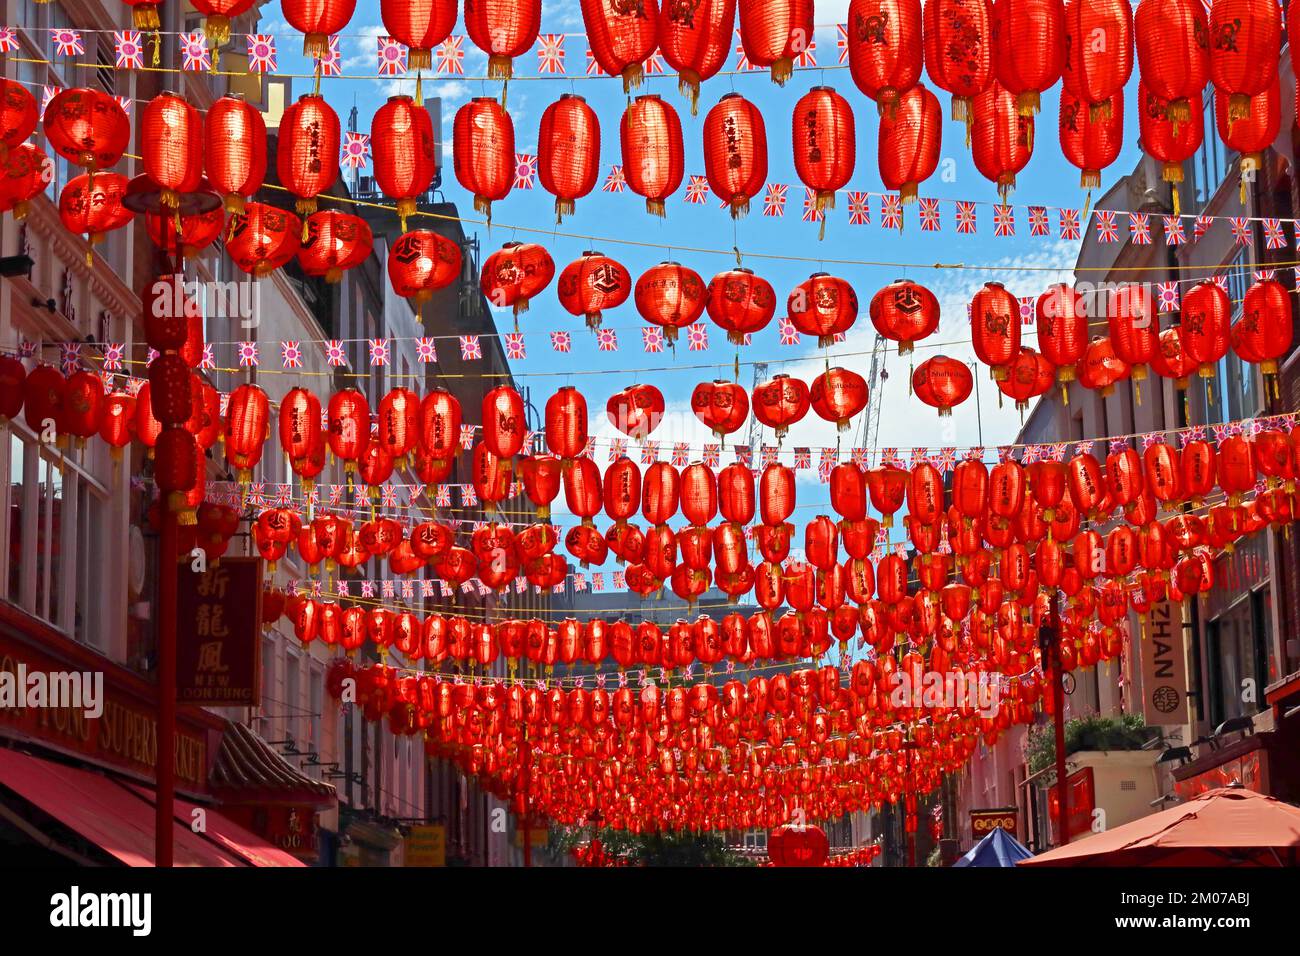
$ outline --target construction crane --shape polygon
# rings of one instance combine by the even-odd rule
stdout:
[[[756,462],[760,461],[761,425],[756,416],[751,415],[748,434],[748,441],[751,452],[752,460]],[[758,362],[754,364],[751,396],[753,393],[753,389],[767,381],[768,364],[764,362]]]
[[[862,419],[862,423],[858,439],[858,447],[874,450],[878,439],[880,416],[883,405],[882,396],[883,387],[889,376],[884,366],[887,348],[887,340],[881,335],[877,333],[872,351],[868,378],[869,398],[868,408]]]

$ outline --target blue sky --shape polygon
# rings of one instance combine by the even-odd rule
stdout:
[[[811,380],[831,361],[867,373],[867,355],[875,338],[866,308],[876,289],[901,276],[921,282],[937,293],[943,320],[932,341],[957,344],[917,349],[916,362],[938,353],[971,360],[965,305],[984,280],[998,279],[1019,296],[1036,294],[1065,273],[1012,271],[1030,268],[1071,269],[1078,243],[1058,240],[1053,212],[1050,237],[1029,237],[1026,204],[1083,207],[1077,172],[1061,155],[1056,129],[1059,86],[1043,96],[1034,156],[1011,197],[1016,217],[1015,237],[993,237],[994,185],[976,172],[959,123],[947,120],[949,95],[936,89],[946,115],[939,173],[921,185],[920,196],[981,201],[977,235],[956,234],[952,202],[941,202],[942,231],[922,234],[915,205],[907,207],[903,234],[880,227],[880,198],[872,197],[871,225],[851,226],[842,194],[819,243],[817,225],[801,221],[803,190],[792,164],[790,118],[795,101],[813,85],[833,85],[852,103],[857,119],[857,170],[848,188],[883,193],[876,162],[878,121],[875,105],[856,88],[846,68],[800,70],[784,88],[771,83],[766,71],[715,77],[702,86],[699,116],[693,117],[672,73],[648,77],[640,92],[659,93],[678,110],[684,129],[687,175],[704,173],[700,136],[706,111],[724,94],[735,90],[758,104],[767,120],[770,181],[791,186],[784,218],[764,218],[761,201],[736,224],[711,194],[706,205],[688,205],[680,193],[669,200],[666,220],[650,216],[636,194],[595,192],[578,202],[576,215],[555,227],[551,196],[540,188],[516,192],[494,206],[492,229],[467,222],[466,231],[478,233],[485,255],[514,238],[544,243],[560,268],[591,247],[620,259],[635,276],[668,256],[664,250],[631,247],[556,234],[570,233],[729,250],[725,255],[674,253],[706,279],[734,264],[733,245],[744,253],[893,262],[885,267],[746,259],[745,263],[772,282],[782,306],[789,291],[814,271],[828,271],[850,280],[858,291],[862,314],[846,341],[824,352],[806,337],[799,346],[780,346],[775,321],[740,352],[741,362],[798,360],[771,368]],[[689,412],[689,394],[699,381],[731,376],[736,351],[711,323],[709,351],[687,352],[684,337],[675,353],[643,353],[639,317],[632,302],[606,315],[605,325],[618,330],[619,352],[599,353],[581,321],[559,307],[552,285],[519,320],[527,338],[528,358],[511,363],[539,407],[562,384],[576,384],[588,398],[593,434],[603,440],[616,435],[603,415],[607,396],[633,381],[651,381],[663,390],[670,410],[655,436],[668,449],[674,441],[689,441],[694,449],[711,437]],[[977,375],[983,415],[977,420],[974,396],[946,420],[908,393],[909,360],[891,350],[885,363],[890,379],[870,399],[883,405],[877,446],[902,448],[974,445],[981,426],[986,447],[1013,440],[1021,419],[1009,400],[999,409],[996,389],[982,368]],[[578,92],[594,107],[602,123],[602,182],[611,164],[620,162],[617,126],[627,99],[617,78],[586,79],[585,38],[566,38],[566,77],[513,80],[508,97],[519,152],[535,153],[540,114],[560,93]],[[326,78],[323,90],[344,119],[355,97],[365,131],[375,109],[393,92],[413,92],[414,80]],[[377,1],[362,0],[342,42],[345,75],[376,73],[376,37],[384,34]],[[474,95],[500,96],[500,83],[425,76],[424,95],[443,98],[444,136],[448,152],[455,109]],[[846,20],[847,0],[817,3],[817,59],[820,67],[835,67],[839,54],[834,24]],[[261,30],[279,36],[281,70],[305,73],[296,36],[273,3],[264,9]],[[578,0],[546,0],[541,32],[582,33]],[[784,439],[783,448],[806,445],[816,449],[837,443],[835,427],[811,414]],[[810,471],[801,474],[799,524],[828,509],[826,489]],[[1139,158],[1130,89],[1125,150],[1104,174],[1102,193]],[[442,188],[467,218],[476,218],[469,196],[456,181],[447,153]],[[573,332],[573,352],[565,356],[551,352],[546,333],[557,328]],[[485,73],[485,57],[466,39],[465,75],[474,78]],[[536,76],[536,52],[515,61],[517,75]],[[989,267],[987,271],[928,268],[937,262]],[[753,371],[742,364],[740,382],[750,388]],[[842,440],[845,452],[855,443],[856,425]],[[508,311],[500,318],[503,331],[512,329]],[[522,232],[513,226],[545,230],[549,235]],[[723,72],[735,69],[734,55]]]

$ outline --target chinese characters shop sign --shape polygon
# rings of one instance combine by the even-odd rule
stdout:
[[[257,704],[259,697],[259,632],[261,620],[261,559],[256,557],[225,557],[202,572],[181,571],[178,584],[177,699],[181,703],[216,706]]]

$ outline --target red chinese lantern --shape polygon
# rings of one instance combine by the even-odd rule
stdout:
[[[345,463],[345,470],[354,473],[369,444],[371,432],[369,404],[364,394],[352,387],[331,394],[327,410],[327,442],[334,455]]]
[[[973,120],[972,139],[973,159],[979,172],[997,185],[999,195],[1004,204],[1015,185],[1015,175],[1024,169],[1032,155],[1034,131],[1034,117],[1021,115],[1017,108],[1015,96],[994,80],[983,92],[976,95],[971,106]]]
[[[1179,194],[1176,184],[1183,182],[1183,163],[1192,157],[1200,147],[1204,136],[1202,99],[1199,94],[1189,97],[1190,117],[1186,120],[1177,120],[1171,113],[1171,104],[1157,95],[1140,82],[1138,96],[1139,118],[1139,145],[1144,152],[1162,164],[1162,180],[1173,184],[1173,211],[1176,216],[1180,214]]]
[[[871,300],[869,312],[874,327],[885,338],[899,342],[899,355],[912,353],[915,342],[926,338],[938,328],[940,311],[937,299],[929,289],[910,280],[899,279],[880,289]]]
[[[663,417],[665,406],[663,395],[658,388],[649,384],[636,384],[628,387],[612,395],[607,402],[607,415],[611,423],[621,432],[639,440],[643,439],[653,432]]]
[[[36,434],[43,435],[51,424],[58,429],[66,402],[67,380],[55,367],[42,364],[33,369],[22,381],[23,410],[25,423]]]
[[[188,501],[185,493],[195,488],[196,482],[198,452],[194,436],[183,428],[166,428],[159,434],[155,448],[154,481],[161,495],[165,495],[169,511],[182,513],[178,520],[182,524],[194,524],[193,512],[186,512]]]
[[[329,40],[331,36],[341,33],[348,24],[355,10],[357,0],[283,0],[282,11],[289,24],[304,34],[303,55],[318,59],[326,57],[329,52]],[[334,155],[338,155],[336,148]]]
[[[1166,330],[1159,335],[1157,346],[1151,362],[1152,367],[1160,377],[1174,379],[1177,390],[1186,390],[1192,373],[1198,370],[1198,363],[1189,356],[1185,348],[1183,327],[1179,325]]]
[[[1063,383],[1075,380],[1075,364],[1082,358],[1088,345],[1088,321],[1083,296],[1072,287],[1062,282],[1051,286],[1037,298],[1035,309],[1038,344],[1046,360],[1057,367],[1057,379]]]
[[[765,126],[760,109],[736,92],[724,95],[705,118],[703,137],[706,173],[711,190],[722,200],[730,205],[732,218],[739,218],[748,212],[751,199],[763,189],[767,179],[767,146]]]
[[[771,284],[751,270],[738,267],[718,274],[709,282],[706,309],[711,320],[727,332],[728,342],[738,345],[744,344],[746,337],[766,327],[774,316],[776,305],[776,296]]]
[[[1200,378],[1213,378],[1215,365],[1226,355],[1229,345],[1229,328],[1232,311],[1231,301],[1225,288],[1214,281],[1204,280],[1182,294],[1180,308],[1183,350],[1190,359],[1198,364]]]
[[[1099,336],[1090,343],[1076,369],[1077,380],[1087,389],[1100,391],[1104,398],[1112,394],[1116,383],[1129,377],[1131,373],[1130,365],[1117,355],[1111,339],[1105,336]]]
[[[851,75],[859,90],[876,102],[881,117],[893,117],[900,98],[919,83],[923,59],[922,37],[922,14],[920,0],[852,0],[849,6],[846,40]]]
[[[179,217],[180,229],[177,235],[177,216],[173,213],[162,214],[149,212],[145,214],[146,230],[151,241],[161,249],[174,249],[178,244],[182,258],[193,258],[225,234],[226,219],[223,209],[219,206],[207,212]]]
[[[437,233],[429,231],[412,231],[403,234],[393,243],[387,258],[388,275],[393,288],[398,295],[408,299],[417,307],[430,300],[433,292],[451,285],[460,275],[463,260],[459,244]]]
[[[1133,61],[1133,15],[1129,0],[1069,0],[1066,6],[1065,58],[1062,76],[1065,91],[1087,104],[1092,112],[1103,113],[1112,108],[1111,99],[1120,97],[1132,73]]]
[[[421,449],[434,459],[451,460],[461,448],[462,408],[457,398],[445,389],[437,388],[427,393],[421,402],[418,431],[418,438]]]
[[[623,169],[629,188],[635,193],[645,198],[647,213],[661,217],[665,216],[665,201],[680,187],[684,174],[684,153],[681,124],[675,110],[657,95],[639,96],[629,104],[622,117],[620,135]]]
[[[115,173],[100,172],[96,174],[82,174],[70,180],[62,189],[59,199],[59,215],[64,228],[73,233],[86,235],[91,247],[101,242],[105,233],[120,228],[130,222],[133,213],[121,204],[128,184],[125,176]]]
[[[476,97],[457,110],[453,131],[453,163],[457,181],[474,196],[474,209],[490,219],[492,202],[503,200],[512,190],[516,172],[515,137],[513,119],[497,99],[490,97]]]
[[[825,273],[816,273],[792,290],[788,300],[788,313],[790,321],[799,332],[817,336],[819,347],[826,348],[834,343],[836,335],[847,332],[855,323],[858,313],[858,302],[855,290],[848,281]]]
[[[471,41],[489,56],[487,76],[496,79],[508,79],[513,75],[512,60],[529,52],[536,42],[541,18],[541,0],[464,0],[464,24]]]
[[[867,407],[869,392],[865,378],[852,370],[836,367],[829,369],[814,379],[809,392],[809,398],[812,409],[824,420],[836,422],[839,432],[849,429],[853,417]]]
[[[227,459],[235,465],[241,482],[250,481],[252,471],[260,460],[269,431],[269,403],[266,393],[256,385],[242,384],[233,391],[228,399],[225,433],[225,444]]]
[[[1272,82],[1261,92],[1250,97],[1245,106],[1243,115],[1233,117],[1230,97],[1220,89],[1215,90],[1215,113],[1217,130],[1220,138],[1229,148],[1241,154],[1239,166],[1243,174],[1240,181],[1240,196],[1244,205],[1249,176],[1262,168],[1262,154],[1277,138],[1280,127],[1280,105],[1281,95],[1278,77],[1274,74]]]
[[[1210,63],[1209,48],[1209,26],[1205,4],[1200,0],[1141,0],[1134,14],[1137,60],[1142,83],[1160,99],[1168,103],[1172,118],[1180,122],[1190,119],[1193,99],[1201,96],[1209,80]]]
[[[774,429],[778,439],[784,436],[791,426],[805,417],[810,407],[810,396],[808,387],[802,380],[781,374],[753,389],[753,410],[755,417],[763,424]]]
[[[1275,280],[1269,279],[1257,282],[1248,289],[1243,299],[1241,317],[1231,328],[1230,339],[1233,350],[1243,361],[1259,365],[1263,374],[1274,379],[1274,389],[1277,393],[1276,377],[1279,370],[1279,362],[1291,348],[1293,333],[1291,306],[1285,286]]]
[[[736,0],[698,0],[688,3],[668,1],[660,5],[659,40],[660,50],[667,64],[678,73],[680,90],[687,95],[690,102],[692,115],[696,115],[700,83],[718,73],[732,51],[735,19]]]
[[[596,329],[601,325],[603,310],[617,307],[625,302],[633,290],[629,271],[615,260],[595,251],[588,251],[562,270],[557,286],[557,293],[562,305],[572,315],[585,317],[587,328]]]
[[[1056,377],[1056,369],[1043,355],[1026,346],[1022,346],[1017,356],[1010,365],[1007,378],[997,383],[1001,393],[1013,399],[1018,410],[1022,412],[1026,410],[1031,399],[1043,394],[1051,387]]]
[[[538,137],[538,178],[543,188],[555,196],[555,207],[557,222],[574,213],[576,200],[585,196],[594,188],[599,172],[600,148],[600,129],[597,115],[582,97],[572,94],[562,94],[559,100],[547,107],[543,114]]]
[[[618,525],[626,525],[629,519],[635,516],[640,506],[642,483],[640,468],[625,455],[621,455],[605,469],[602,485],[602,498],[606,514]]]
[[[579,518],[584,526],[591,527],[593,517],[600,512],[602,505],[602,480],[598,466],[591,458],[570,458],[566,463],[567,467],[563,470],[562,475],[567,507],[571,514]]]
[[[15,221],[21,221],[27,217],[30,201],[42,192],[53,178],[53,167],[49,157],[34,143],[23,143],[9,151],[0,174],[0,210],[12,209]]]
[[[1059,113],[1059,133],[1062,152],[1070,163],[1081,170],[1080,187],[1086,189],[1100,188],[1101,183],[1101,171],[1115,161],[1123,144],[1123,97],[1112,97],[1110,111],[1093,111],[1079,98],[1063,90],[1061,97]]]
[[[739,0],[738,7],[740,39],[746,59],[754,67],[768,67],[773,81],[782,86],[792,76],[795,62],[811,50],[814,44],[814,0]]]
[[[583,453],[587,445],[588,419],[586,400],[574,386],[563,386],[549,398],[545,406],[544,427],[547,448],[559,458],[571,461]]]
[[[436,142],[428,109],[416,103],[410,96],[391,96],[375,114],[372,121],[371,142],[375,183],[386,196],[395,201],[402,231],[406,232],[406,219],[416,211],[416,200],[428,190],[437,171]]]
[[[722,438],[740,429],[748,418],[750,405],[749,398],[743,387],[736,383],[722,380],[698,384],[692,393],[691,406],[696,417],[713,431],[716,437]]]
[[[320,402],[312,392],[296,386],[284,395],[280,402],[278,417],[278,430],[281,447],[296,472],[299,463],[308,458],[323,439],[321,409]]]
[[[973,390],[973,376],[969,367],[964,362],[941,355],[926,360],[916,367],[912,375],[912,389],[922,402],[937,409],[940,417],[951,417],[952,409],[966,400]]]
[[[1017,107],[1021,115],[1030,116],[1038,112],[1040,104],[1040,94],[1054,86],[1060,78],[1064,63],[1065,47],[1065,12],[1062,0],[993,0],[991,28],[994,73],[998,82],[1016,97]]]
[[[373,246],[373,237],[369,225],[360,217],[335,210],[323,210],[312,214],[306,220],[306,238],[298,252],[299,263],[307,275],[321,277],[329,284],[336,284],[341,280],[343,273],[361,264],[370,256]]]
[[[1156,349],[1159,330],[1159,320],[1153,294],[1146,284],[1129,283],[1111,291],[1108,314],[1109,335],[1116,355],[1131,367],[1131,376],[1135,382],[1147,378],[1147,367]]]
[[[489,256],[482,266],[481,283],[482,291],[492,305],[498,308],[512,307],[515,317],[529,308],[530,300],[545,289],[555,275],[554,261],[544,247],[534,243],[510,242]]]
[[[521,450],[527,428],[523,399],[513,387],[504,384],[492,389],[484,395],[482,403],[482,420],[483,442],[492,454],[506,462]]]
[[[243,272],[262,277],[291,260],[297,253],[301,242],[302,222],[291,213],[263,203],[249,202],[242,213],[232,214],[225,242],[226,250],[232,261]]]
[[[1216,97],[1227,96],[1227,118],[1232,124],[1251,115],[1253,100],[1278,82],[1277,66],[1281,50],[1281,14],[1275,0],[1214,0],[1210,5],[1209,26],[1209,70]]]
[[[1010,364],[1019,353],[1020,343],[1020,309],[1018,300],[1001,283],[987,282],[974,296],[971,303],[972,344],[979,360],[990,367],[991,376],[996,382],[1007,378]]]
[[[162,425],[152,413],[151,387],[147,381],[136,395],[135,416],[132,427],[135,435],[145,447],[149,450],[148,454],[152,456],[152,450],[162,429]]]
[[[305,94],[285,110],[279,122],[276,154],[277,174],[281,184],[295,197],[295,211],[300,215],[309,215],[317,210],[317,196],[329,190],[336,180],[339,172],[340,130],[338,117],[322,95]]]
[[[130,142],[131,127],[125,112],[115,97],[94,88],[72,88],[57,92],[44,109],[42,123],[46,138],[54,152],[68,161],[91,171],[111,167],[121,158]]]
[[[392,388],[381,400],[377,414],[376,443],[400,466],[404,466],[408,455],[416,446],[419,430],[420,397],[413,391],[403,387]]]
[[[934,84],[952,94],[952,119],[966,123],[968,140],[974,119],[972,108],[974,97],[984,91],[994,79],[993,66],[992,7],[989,0],[928,0],[923,8],[924,61],[927,73]]]
[[[901,94],[894,108],[880,117],[878,141],[878,164],[882,180],[887,189],[899,192],[902,203],[912,203],[917,197],[920,183],[929,178],[937,168],[941,144],[942,116],[938,99],[923,85],[918,83]]]
[[[631,4],[606,0],[582,0],[581,9],[590,53],[601,69],[610,76],[621,76],[625,94],[642,83],[645,61],[651,57],[657,48],[659,12],[657,0],[641,0]]]
[[[125,393],[115,392],[105,398],[99,433],[101,438],[110,446],[114,460],[121,458],[121,449],[130,443],[133,434],[136,400]]]
[[[58,424],[59,431],[75,437],[79,446],[84,446],[85,440],[99,432],[104,414],[106,401],[104,382],[98,375],[87,370],[79,370],[66,379],[62,412]]]
[[[655,462],[648,467],[644,475],[642,494],[642,514],[649,523],[656,526],[664,525],[678,510],[680,479],[678,472],[667,462]]]
[[[457,0],[381,0],[381,17],[388,35],[408,48],[408,69],[413,72],[432,69],[432,50],[446,41],[457,23]]]
[[[848,101],[831,87],[817,85],[796,102],[792,123],[794,164],[801,182],[814,193],[814,204],[824,226],[824,210],[834,207],[835,193],[848,183],[853,174],[856,160],[855,125],[852,109]]]
[[[141,120],[141,147],[144,172],[161,188],[160,202],[165,207],[173,209],[179,207],[181,194],[195,192],[203,179],[203,122],[197,110],[179,95],[164,92],[151,99],[145,108]]]
[[[224,95],[207,110],[204,133],[204,165],[207,178],[212,187],[224,195],[225,208],[229,212],[243,212],[246,200],[260,189],[264,180],[267,163],[267,149],[265,121],[260,111],[238,96]]]
[[[704,309],[709,293],[697,272],[676,263],[666,262],[650,268],[638,280],[636,286],[636,304],[641,315],[649,321],[665,329],[665,337],[670,343],[676,340],[678,329],[692,324],[697,321]]]

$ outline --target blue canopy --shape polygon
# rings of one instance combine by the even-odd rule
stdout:
[[[992,831],[960,859],[953,864],[954,867],[1014,867],[1018,861],[1033,856],[1031,852],[1003,829],[997,828]]]

